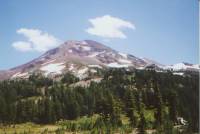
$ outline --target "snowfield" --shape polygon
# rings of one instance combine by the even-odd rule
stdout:
[[[93,73],[94,73],[98,72],[94,69],[89,70]]]
[[[95,57],[96,57],[96,56],[104,53],[106,51],[101,51],[103,52],[94,52],[86,57],[92,57],[90,58]]]
[[[179,64],[175,64],[171,67],[175,70],[187,69],[187,66],[186,65],[182,63],[177,63]]]
[[[199,70],[200,69],[198,64],[194,65],[187,65],[183,63],[178,63],[170,66],[166,66],[166,68],[171,69],[173,69],[175,71],[181,70],[194,69],[198,69]]]
[[[14,78],[23,78],[21,77],[27,78],[28,76],[28,72],[24,73],[21,73],[19,72],[15,74],[11,77]]]
[[[91,47],[84,45],[86,46],[83,46],[79,44],[75,45],[72,47],[75,48],[77,50],[81,50],[82,49],[84,51],[90,51],[91,49]]]
[[[72,71],[74,68],[74,64],[70,64],[69,71]]]
[[[117,60],[121,63],[125,63],[129,64],[133,63],[129,60],[121,59]]]
[[[81,75],[87,72],[88,70],[88,68],[86,66],[85,68],[78,70],[78,74]]]
[[[46,76],[51,73],[60,74],[62,73],[62,71],[65,67],[65,65],[62,65],[65,63],[55,63],[53,64],[49,64],[40,68],[40,70],[45,71],[45,74]]]
[[[69,49],[68,52],[71,53],[74,51],[71,49]]]
[[[200,69],[200,65],[199,64],[195,64],[191,67],[197,68],[195,69]]]
[[[85,41],[81,41],[80,43],[85,45],[89,44]]]
[[[115,68],[126,68],[130,65],[124,64],[120,64],[116,62],[111,63],[107,64],[108,67]]]
[[[55,61],[55,59],[48,61],[40,65],[45,65],[51,63]]]
[[[114,57],[116,56],[116,54],[112,52],[108,52],[107,55]]]
[[[182,72],[174,72],[173,75],[178,75],[183,76],[185,74]]]
[[[121,52],[117,53],[120,54],[122,57],[127,58],[127,54],[123,53],[119,53]]]
[[[144,70],[145,69],[145,65],[144,67],[137,67],[138,70]]]
[[[82,46],[81,48],[85,51],[90,51],[92,49],[88,46]]]
[[[102,68],[100,65],[88,65],[88,67],[91,67]]]
[[[85,67],[79,70],[78,71],[76,74],[77,77],[81,79],[85,78],[86,77],[87,77],[86,71],[87,73],[88,69],[89,68]]]

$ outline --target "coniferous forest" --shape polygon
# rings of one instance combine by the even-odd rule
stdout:
[[[103,79],[99,82],[91,82],[89,86],[76,86],[72,85],[80,80],[68,72],[56,79],[52,79],[38,74],[33,74],[27,79],[17,79],[1,81],[0,84],[0,124],[8,126],[27,122],[32,122],[38,124],[55,124],[60,122],[64,127],[56,132],[73,131],[86,131],[89,133],[112,133],[119,132],[119,129],[124,130],[124,133],[130,133],[135,129],[140,134],[145,134],[149,130],[155,130],[154,134],[174,134],[179,133],[188,134],[198,132],[199,126],[199,110],[198,102],[199,96],[198,85],[199,75],[190,73],[183,76],[175,75],[171,72],[157,72],[153,70],[134,70],[128,71],[125,69],[111,69],[107,70],[99,70],[98,75],[86,79],[99,78]],[[88,120],[83,123],[70,122],[83,117],[86,117],[93,120]],[[125,117],[128,123],[125,126],[124,119]]]

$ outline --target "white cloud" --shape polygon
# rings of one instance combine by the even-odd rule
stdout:
[[[105,15],[101,17],[92,18],[94,19],[89,19],[89,21],[92,25],[93,26],[87,29],[86,28],[86,32],[88,32],[90,34],[106,38],[126,38],[126,36],[122,30],[125,28],[134,29],[135,29],[135,26],[131,22],[123,20],[119,18],[113,17],[109,15]]]
[[[12,45],[14,48],[18,50],[23,52],[30,51],[32,50],[31,45],[29,42],[17,41],[19,42],[14,42]]]
[[[53,35],[48,34],[47,32],[43,32],[43,31],[36,29],[32,29],[22,28],[16,31],[18,32],[16,33],[24,35],[27,39],[27,41],[18,41],[13,43],[12,46],[17,49],[17,48],[21,48],[17,50],[28,51],[33,51],[44,52],[48,50],[58,46],[59,44],[60,46],[61,41],[53,36]]]

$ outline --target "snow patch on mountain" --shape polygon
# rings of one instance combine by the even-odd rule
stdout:
[[[175,72],[172,74],[177,75],[183,76],[185,74],[182,72]]]
[[[117,60],[121,63],[125,63],[129,64],[133,63],[129,60],[121,59]]]
[[[195,64],[191,66],[195,67],[193,68],[200,69],[200,65],[199,64]]]
[[[127,58],[128,57],[127,54],[119,52],[118,55],[119,53],[122,57]]]
[[[108,52],[107,55],[114,57],[116,56],[116,54],[112,52]]]
[[[96,73],[98,71],[94,69],[89,70],[93,73]]]
[[[86,72],[88,71],[88,67],[84,67],[84,68],[78,70],[78,72],[76,74],[77,77],[81,79],[85,78],[86,76],[87,78],[87,73]]]
[[[199,70],[199,68],[200,70],[199,65],[194,65],[190,64],[192,65],[188,64],[182,63],[178,63],[173,65],[167,66],[164,68],[171,69],[174,71],[185,70],[190,69],[194,69]]]
[[[19,72],[18,72],[14,74],[11,78],[15,78],[21,73]]]
[[[93,58],[91,57],[97,57],[95,56],[99,55],[99,52],[95,52],[87,56],[89,57]]]
[[[69,71],[72,71],[74,68],[74,64],[70,64],[69,69]]]
[[[86,45],[89,44],[85,41],[81,41],[80,44]]]
[[[71,49],[69,49],[68,52],[71,53],[74,51]]]
[[[103,68],[99,65],[87,65],[90,67]]]
[[[187,69],[187,66],[185,64],[181,63],[177,63],[177,64],[172,65],[172,68],[175,70]]]
[[[10,78],[23,78],[21,77],[25,78],[28,77],[28,72],[23,73],[19,72],[18,72],[15,74]]]
[[[89,68],[85,67],[82,69],[78,70],[78,74],[83,74],[87,72],[89,70],[87,69]]]
[[[145,68],[145,66],[141,67],[137,67],[138,70],[144,70]]]
[[[91,49],[91,47],[87,46],[82,46],[81,48],[85,51],[90,51]]]
[[[48,61],[40,65],[45,65],[51,63],[55,61],[55,59]]]
[[[91,54],[87,56],[90,57],[92,58],[97,56],[98,55],[105,53],[105,51],[101,51],[103,52],[94,52]]]
[[[126,68],[130,65],[124,64],[120,64],[116,62],[111,63],[107,64],[108,67],[115,68]]]
[[[65,63],[55,63],[53,64],[49,64],[40,68],[40,70],[45,71],[45,74],[46,76],[51,73],[60,74],[62,73],[62,71],[65,67],[65,65],[62,65]]]

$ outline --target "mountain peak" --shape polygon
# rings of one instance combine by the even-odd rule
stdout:
[[[81,77],[88,71],[89,71],[91,67],[93,70],[91,71],[95,72],[94,67],[101,68],[107,68],[111,67],[113,68],[130,67],[134,67],[136,68],[141,67],[146,65],[146,62],[134,56],[118,52],[98,42],[91,40],[75,41],[77,40],[70,40],[65,42],[58,47],[50,50],[45,53],[39,57],[25,64],[11,69],[10,71],[10,75],[11,77],[26,76],[28,73],[37,71],[42,72],[46,75],[51,74],[59,74],[63,72],[69,71]]]
[[[42,73],[47,76],[48,75],[57,75],[61,74],[65,72],[71,72],[78,77],[81,78],[86,77],[87,72],[97,72],[96,68],[125,68],[132,67],[140,69],[144,68],[148,65],[154,64],[164,69],[182,70],[183,69],[199,69],[199,66],[196,66],[184,63],[177,64],[169,66],[164,66],[152,60],[145,58],[138,58],[132,55],[122,53],[114,50],[98,42],[91,40],[75,41],[77,40],[70,40],[65,42],[58,47],[50,50],[45,53],[39,57],[27,63],[11,69],[7,71],[0,72],[0,79],[13,78],[20,77],[27,78],[30,73],[34,72],[38,72]]]

